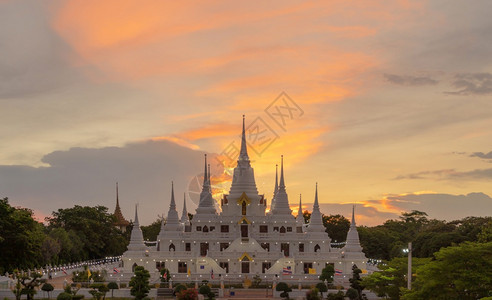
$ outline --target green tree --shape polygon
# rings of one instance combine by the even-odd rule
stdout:
[[[357,290],[353,288],[349,288],[346,293],[345,296],[349,298],[351,300],[361,299],[360,297],[359,299],[359,294]]]
[[[327,283],[332,283],[333,281],[333,277],[335,272],[333,264],[327,264],[322,270],[319,279],[324,282],[326,279]]]
[[[32,300],[37,292],[35,288],[36,288],[45,281],[40,278],[42,277],[42,273],[36,272],[31,272],[33,273],[29,274],[26,272],[22,273],[18,272],[16,272],[14,273],[17,279],[18,285],[19,283],[22,288],[20,293],[21,295],[23,294],[27,296],[27,300]],[[16,298],[19,292],[15,292],[13,293],[16,294]],[[16,288],[17,290],[17,285]]]
[[[148,271],[142,266],[136,266],[134,270],[134,275],[131,279],[129,285],[131,288],[131,295],[133,295],[134,296],[136,300],[140,300],[145,298],[148,294],[150,290],[149,285],[149,281],[150,275]]]
[[[305,223],[309,223],[311,215],[311,213],[307,210],[306,209],[303,213],[304,221]]]
[[[23,269],[32,269],[48,263],[43,257],[42,252],[42,245],[46,237],[43,225],[33,218],[33,213],[30,209],[12,207],[9,203],[7,198],[2,198],[0,202],[0,274],[7,272],[12,273],[16,268]]]
[[[166,268],[164,268],[160,270],[160,276],[161,274],[160,278],[161,282],[169,282],[170,278],[171,279],[169,270]]]
[[[340,242],[345,241],[348,231],[350,227],[350,221],[342,215],[338,214],[336,215],[328,215],[330,216],[323,215],[322,220],[323,218],[323,223],[330,238],[334,241]]]
[[[259,275],[255,275],[253,278],[252,285],[254,288],[259,288],[260,284],[261,284],[262,280]]]
[[[100,300],[101,298],[104,300],[106,295],[106,294],[109,290],[108,286],[102,283],[94,283],[96,284],[90,284],[92,285],[89,287],[93,289],[88,292],[92,295],[93,295],[94,299]]]
[[[360,276],[360,274],[363,272],[357,267],[358,266],[354,264],[352,268],[353,273],[352,278],[349,279],[351,288],[355,289],[357,291],[358,295],[358,299],[362,299],[362,291],[364,288],[364,286],[362,284],[362,280]]]
[[[114,291],[115,289],[119,289],[119,287],[117,283],[113,281],[109,282],[107,286],[111,291],[111,298],[113,298]]]
[[[402,292],[407,286],[407,281],[406,277],[407,275],[408,261],[407,257],[398,257],[393,259],[386,264],[381,264],[378,266],[381,270],[365,277],[362,281],[362,285],[367,289],[372,291],[378,296],[396,300],[400,299]],[[416,272],[417,268],[431,261],[431,258],[413,258],[412,263],[412,275]]]
[[[479,242],[485,243],[488,242],[492,242],[492,219],[482,226],[481,231],[477,236],[478,243]]]
[[[54,289],[53,285],[52,285],[49,283],[44,283],[42,287],[41,286],[41,290],[46,291],[48,295],[48,299],[50,299],[50,291],[51,293]]]
[[[162,222],[160,218],[156,220],[151,224],[146,226],[142,226],[140,227],[142,231],[144,239],[145,240],[152,241],[156,241],[161,228],[161,223],[166,221],[162,219]]]
[[[91,259],[109,256],[121,255],[126,250],[127,241],[123,235],[113,224],[115,220],[113,215],[109,213],[107,208],[102,206],[91,207],[85,206],[84,207],[76,205],[73,208],[63,209],[53,212],[51,217],[46,218],[50,230],[57,228],[63,228],[66,232],[74,231],[82,243],[81,253],[86,253],[86,258]]]
[[[323,282],[320,282],[316,284],[316,287],[321,294],[321,298],[323,298],[323,293],[327,292],[328,290],[328,289],[327,285]]]
[[[215,295],[214,294],[211,290],[210,286],[209,286],[205,284],[205,285],[200,286],[198,293],[208,297],[209,300],[211,300],[213,299]]]
[[[403,299],[479,299],[483,297],[490,296],[490,291],[492,291],[492,242],[484,243],[479,243],[465,242],[458,246],[443,248],[438,252],[434,254],[436,259],[418,268],[416,280],[411,291],[403,295]]]
[[[289,299],[289,292],[293,291],[292,290],[287,283],[283,282],[279,282],[276,287],[276,291],[281,291],[280,297],[284,298]]]

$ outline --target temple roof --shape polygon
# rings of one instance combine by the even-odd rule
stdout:
[[[116,207],[113,215],[115,216],[116,220],[114,224],[114,225],[119,226],[128,226],[130,223],[124,217],[121,210],[119,203],[118,187],[118,183],[116,183]]]

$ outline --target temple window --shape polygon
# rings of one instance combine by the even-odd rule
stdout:
[[[221,225],[221,232],[224,233],[228,233],[229,231],[229,225]]]
[[[185,262],[178,262],[178,273],[187,273],[188,269],[187,268],[187,263]]]
[[[268,233],[268,225],[260,225],[259,228],[259,232],[262,233]]]
[[[228,248],[229,247],[229,243],[227,242],[225,243],[220,243],[220,251],[222,251]]]

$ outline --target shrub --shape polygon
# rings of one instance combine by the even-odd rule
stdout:
[[[180,300],[196,300],[198,295],[197,291],[195,289],[191,288],[183,290],[177,295],[177,299]]]
[[[48,294],[48,299],[50,299],[50,292],[54,290],[53,284],[52,286],[50,283],[44,283],[42,287],[41,286],[41,290],[46,291]]]
[[[276,291],[282,291],[282,294],[281,292],[280,297],[284,298],[289,299],[289,294],[287,294],[293,290],[284,282],[279,282],[276,287]]]
[[[175,296],[176,295],[177,295],[182,291],[187,289],[187,287],[186,286],[182,284],[178,284],[174,289]]]
[[[353,288],[349,288],[346,292],[345,296],[352,300],[358,299],[359,295],[357,290]]]
[[[344,292],[340,291],[336,293],[330,293],[327,295],[327,299],[330,300],[344,300],[345,298]]]
[[[323,283],[325,282],[320,282],[316,284],[316,288],[320,291],[318,292],[324,293],[322,292],[327,292],[328,290],[327,286]]]
[[[310,289],[306,294],[306,300],[320,300],[319,291],[318,289],[314,288],[312,289]]]
[[[203,295],[208,297],[209,300],[213,299],[215,295],[211,290],[210,286],[206,285],[202,285],[199,289],[199,293]]]
[[[69,293],[64,292],[60,293],[57,297],[57,300],[70,300],[72,299],[72,295]]]
[[[107,286],[109,290],[110,288],[111,292],[111,296],[113,299],[113,293],[115,289],[119,289],[119,287],[117,283],[113,281],[111,282],[109,282]]]

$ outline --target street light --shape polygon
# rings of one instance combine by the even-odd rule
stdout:
[[[408,253],[408,264],[407,281],[407,289],[410,290],[411,290],[412,271],[412,244],[410,241],[408,244],[408,248],[403,250],[404,253]]]

